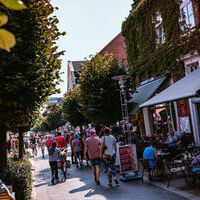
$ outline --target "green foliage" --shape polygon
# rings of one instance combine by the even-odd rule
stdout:
[[[133,0],[133,2],[131,6],[133,7],[131,8],[135,8],[138,4],[140,1],[141,0]]]
[[[65,96],[63,100],[62,107],[63,116],[66,122],[68,122],[72,125],[76,127],[77,126],[84,125],[88,123],[88,121],[83,114],[83,112],[81,104],[81,96],[80,89],[78,86],[71,91],[65,94]]]
[[[47,117],[43,118],[39,125],[34,128],[34,131],[49,131],[54,130],[64,125],[65,123],[63,119],[62,111],[61,106],[56,104],[57,103],[53,103],[49,105],[48,108],[49,111],[45,114],[46,116]]]
[[[161,0],[141,0],[137,6],[133,8],[133,9],[129,16],[123,24],[122,27],[122,33],[125,38],[125,42],[127,47],[127,54],[129,67],[129,71],[133,78],[134,79],[136,75],[140,78],[144,73],[148,73],[155,76],[158,76],[166,74],[171,74],[176,76],[184,74],[184,66],[182,61],[180,61],[180,57],[188,53],[192,53],[196,50],[200,51],[200,30],[199,26],[193,31],[188,30],[183,33],[180,28],[179,20],[180,18],[180,13],[179,2],[176,0],[169,0],[165,1]],[[162,25],[164,29],[165,37],[165,43],[161,45],[157,46],[156,44],[157,36],[155,30],[155,26],[157,22],[156,17],[159,12],[162,18]]]
[[[1,3],[5,6],[10,9],[17,10],[22,10],[23,9],[27,7],[22,3],[24,2],[17,0],[0,0]]]
[[[104,55],[106,56],[101,56],[98,54],[91,58],[91,60],[87,60],[87,64],[83,65],[83,69],[80,78],[80,85],[82,105],[83,106],[82,110],[87,119],[91,121],[95,124],[109,124],[121,119],[120,96],[118,82],[111,79],[114,76],[126,74],[125,68],[119,64],[113,56]]]
[[[31,198],[32,187],[31,168],[31,163],[26,159],[18,161],[19,160],[10,160],[8,164],[8,168],[3,172],[0,172],[0,179],[7,185],[12,185],[13,187],[13,191],[15,192],[16,196],[16,200],[30,200]]]
[[[0,31],[0,48],[6,50],[6,51],[10,51],[11,48],[15,46],[16,42],[15,37],[12,33],[6,30],[1,28]],[[1,3],[8,8],[15,10],[21,10],[27,7],[23,4],[23,2],[16,0],[0,0],[0,4]],[[8,16],[3,13],[0,13],[0,26],[7,24],[8,20]]]
[[[57,52],[56,40],[66,33],[60,33],[57,25],[59,20],[53,15],[54,9],[49,0],[23,0],[27,7],[28,8],[20,11],[21,12],[8,9],[0,5],[0,13],[5,13],[9,18],[8,24],[4,25],[6,29],[10,30],[15,35],[17,42],[14,48],[12,48],[11,52],[0,50],[0,55],[1,59],[0,66],[0,125],[4,130],[17,131],[19,128],[24,130],[30,129],[38,115],[38,111],[42,103],[46,101],[47,97],[58,92],[56,86],[60,81],[59,71],[61,67],[61,61],[59,58],[64,52]],[[0,156],[0,167],[1,169],[6,166],[6,153]],[[0,144],[5,143],[4,138],[0,137]]]
[[[57,52],[57,46],[55,46],[56,40],[65,33],[60,33],[57,27],[58,20],[57,20],[56,16],[52,16],[54,9],[48,0],[41,0],[37,1],[31,0],[24,0],[28,8],[20,12],[5,10],[10,20],[6,26],[15,34],[17,41],[17,45],[12,50],[10,54],[4,51],[0,51],[1,60],[0,67],[0,112],[3,113],[0,118],[0,124],[7,127],[8,130],[21,126],[30,126],[38,115],[37,111],[42,103],[46,100],[47,97],[59,91],[55,87],[59,82],[59,70],[61,67],[61,61],[59,58],[64,52]]]

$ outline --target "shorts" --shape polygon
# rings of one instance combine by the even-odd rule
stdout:
[[[96,158],[94,159],[90,159],[91,164],[94,168],[94,166],[98,166],[102,163],[101,162],[100,158]]]

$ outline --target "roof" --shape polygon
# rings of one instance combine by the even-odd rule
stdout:
[[[163,103],[174,101],[181,99],[194,97],[196,96],[197,98],[200,94],[200,68],[197,69],[188,75],[178,81],[169,87],[164,90],[160,93],[147,101],[141,105],[139,106],[141,107],[145,107]]]
[[[75,72],[80,72],[82,67],[82,64],[86,64],[88,62],[84,61],[72,61],[72,64]]]
[[[136,90],[132,96],[131,100],[129,100],[129,103],[134,103],[134,105],[133,109],[130,114],[131,116],[135,114],[139,109],[139,105],[140,105],[149,99],[156,91],[159,88],[166,78],[167,77],[160,77],[162,78],[152,79],[152,78],[146,81],[146,83],[144,83],[138,87],[137,86]]]
[[[125,41],[123,40],[125,40],[121,33],[119,33],[116,37],[111,40],[99,53],[101,54],[99,55],[103,55],[107,53],[109,54],[113,54],[114,57],[118,60],[124,61],[126,65],[127,63],[127,59],[126,52],[125,47],[126,49]]]
[[[130,101],[129,99],[129,102],[132,102],[140,105],[141,104],[148,100],[155,92],[160,86],[166,78],[167,77],[160,77],[162,78],[153,79],[155,80],[149,79],[150,81],[149,80],[146,84],[140,85],[140,86],[136,88],[136,90],[133,95]]]

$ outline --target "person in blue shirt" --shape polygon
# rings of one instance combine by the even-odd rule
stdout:
[[[148,159],[149,161],[149,166],[153,168],[156,167],[156,160],[158,160],[157,153],[157,151],[155,147],[156,147],[156,142],[152,142],[149,147],[146,147],[144,151],[144,159]]]

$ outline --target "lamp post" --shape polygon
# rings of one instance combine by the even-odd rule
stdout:
[[[128,103],[127,101],[126,90],[125,90],[127,78],[128,79],[131,77],[128,75],[118,75],[120,76],[116,76],[112,77],[113,80],[117,80],[120,88],[120,93],[121,107],[123,123],[123,130],[125,137],[125,142],[127,143],[131,143],[131,139],[130,130],[129,122],[128,107],[127,103]]]

